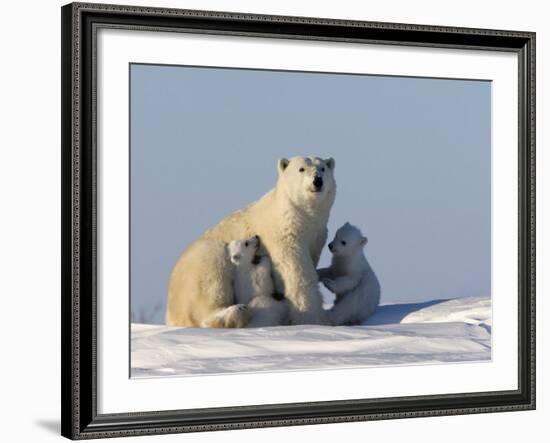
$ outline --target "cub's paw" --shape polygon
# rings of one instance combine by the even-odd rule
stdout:
[[[227,328],[242,328],[246,327],[249,322],[251,318],[252,313],[248,306],[244,304],[238,304],[232,306],[228,308],[226,315],[225,323]]]
[[[201,324],[201,327],[220,328],[245,328],[251,317],[251,310],[245,304],[238,304],[236,305],[232,305],[217,312],[217,313]]]

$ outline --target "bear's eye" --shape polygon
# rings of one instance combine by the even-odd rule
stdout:
[[[344,247],[346,245],[346,241],[341,241],[341,243]]]
[[[323,168],[325,167],[321,168],[321,172],[325,172],[325,168]]]
[[[299,170],[299,172],[304,172],[305,170],[302,166]]]
[[[248,247],[249,246],[249,242],[247,242],[249,241],[245,242],[245,247]]]

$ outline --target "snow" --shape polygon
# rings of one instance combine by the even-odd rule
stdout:
[[[419,303],[381,305],[375,314],[362,325],[333,327],[313,325],[242,329],[181,328],[158,325],[131,324],[131,377],[174,376],[244,372],[302,370],[390,365],[431,364],[491,360],[491,300],[486,297],[467,297]]]

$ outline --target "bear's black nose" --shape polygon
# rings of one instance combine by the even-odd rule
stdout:
[[[315,188],[321,188],[323,185],[323,181],[322,177],[316,176],[314,179],[313,184]]]
[[[328,247],[331,252],[333,251],[333,244],[332,242],[328,244]]]

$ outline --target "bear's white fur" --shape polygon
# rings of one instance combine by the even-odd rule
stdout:
[[[255,236],[247,239],[231,241],[228,245],[229,256],[235,267],[234,276],[234,286],[235,300],[237,304],[246,305],[250,312],[250,320],[246,327],[259,327],[278,326],[288,324],[288,306],[285,300],[278,301],[274,297],[274,286],[271,274],[272,270],[271,261],[267,255],[257,258],[256,254],[260,244],[259,237]]]
[[[258,201],[229,215],[213,228],[208,230],[185,250],[173,269],[169,284],[166,319],[167,325],[184,326],[202,326],[239,327],[247,322],[248,313],[235,302],[231,276],[232,265],[227,256],[226,243],[258,234],[262,240],[263,255],[269,254],[273,265],[273,274],[276,292],[284,294],[289,303],[291,324],[322,324],[327,321],[323,310],[316,269],[320,255],[327,238],[327,221],[335,198],[336,188],[333,172],[335,164],[333,159],[322,160],[316,157],[295,157],[278,161],[278,178],[276,186]]]
[[[363,249],[367,242],[367,238],[363,236],[358,228],[347,223],[337,231],[329,247],[333,255],[330,267],[317,270],[322,282],[331,292],[336,294],[335,304],[329,312],[330,321],[335,325],[346,325],[359,324],[366,320],[376,309],[380,300],[380,285],[377,278],[365,257]]]

